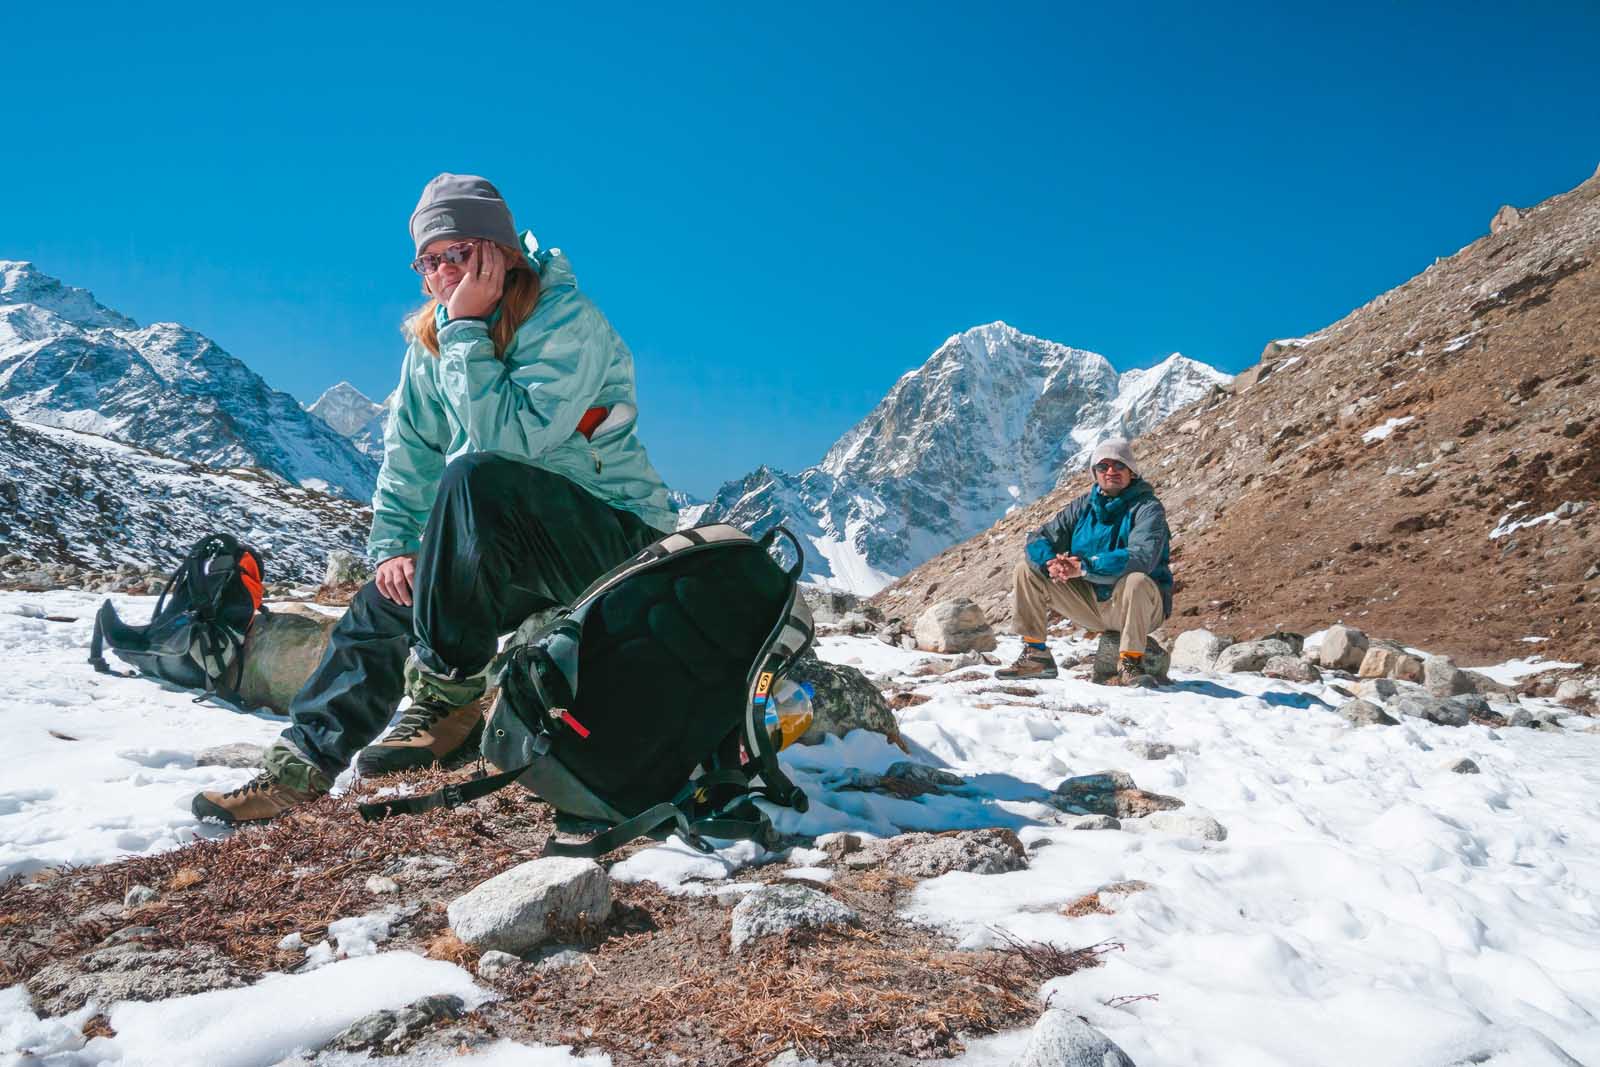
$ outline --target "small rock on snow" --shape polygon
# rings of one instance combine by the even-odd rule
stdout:
[[[1104,1034],[1064,1009],[1049,1009],[1039,1020],[1021,1057],[1016,1062],[1016,1067],[1135,1067],[1134,1061]]]

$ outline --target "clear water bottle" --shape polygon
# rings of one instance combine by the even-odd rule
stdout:
[[[794,743],[809,729],[813,719],[812,699],[814,695],[814,687],[809,683],[799,683],[786,679],[777,686],[767,703],[765,714],[765,724],[775,750],[781,750]]]

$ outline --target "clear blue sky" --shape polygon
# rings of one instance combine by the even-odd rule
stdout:
[[[141,321],[176,320],[199,329],[304,402],[341,378],[380,398],[398,378],[400,316],[418,300],[406,222],[422,184],[440,170],[485,173],[503,189],[520,223],[568,251],[581,281],[635,350],[646,442],[670,484],[703,495],[761,462],[803,468],[951,333],[996,319],[1137,368],[1177,350],[1234,371],[1254,362],[1267,339],[1312,331],[1480,235],[1500,203],[1529,204],[1580,183],[1600,161],[1600,95],[1594,75],[1600,4],[1299,5],[659,4],[394,4],[344,12],[310,5],[9,4],[3,26],[7,101],[0,155],[0,258],[25,258]]]

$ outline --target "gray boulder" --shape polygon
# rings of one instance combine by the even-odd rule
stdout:
[[[1302,656],[1304,649],[1305,636],[1294,632],[1278,630],[1253,639],[1259,641],[1276,641],[1290,646],[1292,656]]]
[[[954,871],[982,874],[994,874],[1025,869],[1028,865],[1025,850],[1014,832],[1002,827],[934,834],[918,833],[901,835],[886,842],[887,856],[884,865],[894,872],[919,879],[929,879]]]
[[[1470,712],[1465,706],[1423,693],[1406,693],[1395,697],[1389,709],[1402,716],[1418,718],[1441,725],[1452,726],[1463,726],[1469,722]]]
[[[1121,821],[1114,817],[1101,814],[1093,814],[1080,817],[1067,825],[1070,830],[1115,830],[1121,828]]]
[[[1576,706],[1587,703],[1591,698],[1590,684],[1587,680],[1579,679],[1568,679],[1561,682],[1557,687],[1552,698],[1557,702],[1565,705]]]
[[[1302,659],[1291,656],[1272,656],[1260,670],[1265,677],[1308,684],[1320,681],[1321,674],[1317,667]]]
[[[1368,725],[1394,725],[1398,721],[1391,717],[1377,704],[1361,699],[1355,699],[1342,704],[1337,710],[1337,714],[1353,725],[1361,726]]]
[[[1458,711],[1465,714],[1470,718],[1476,716],[1498,718],[1497,713],[1493,712],[1487,698],[1471,693],[1452,696],[1444,699],[1446,704],[1451,708],[1453,713]]]
[[[1126,771],[1110,770],[1093,774],[1066,778],[1047,801],[1060,810],[1077,815],[1101,814],[1123,819],[1136,818],[1153,812],[1180,808],[1184,804],[1180,799],[1138,789],[1132,777]]]
[[[828,735],[843,736],[855,729],[866,729],[882,734],[898,744],[899,736],[897,721],[881,692],[857,668],[822,661],[809,654],[797,662],[789,677],[798,682],[809,682],[813,687],[812,705],[814,718],[811,726],[799,741],[803,744],[818,744]]]
[[[1279,656],[1294,656],[1293,647],[1286,642],[1274,640],[1258,640],[1233,644],[1222,651],[1217,658],[1214,668],[1220,672],[1253,672],[1261,670],[1272,657]]]
[[[517,955],[525,954],[552,936],[555,927],[569,925],[584,916],[591,923],[603,922],[610,914],[612,903],[609,876],[594,860],[571,857],[549,857],[522,863],[486,881],[451,902],[448,907],[449,925],[458,938],[480,950],[495,949]]]
[[[1476,763],[1469,758],[1463,757],[1446,763],[1445,769],[1454,773],[1465,774],[1480,774],[1480,769]]]
[[[1228,835],[1226,828],[1211,816],[1193,812],[1171,811],[1158,811],[1142,818],[1124,821],[1122,828],[1126,830],[1153,830],[1183,836],[1197,837],[1213,841],[1225,841]]]
[[[1134,1061],[1104,1034],[1065,1009],[1050,1009],[1037,1021],[1027,1046],[1013,1067],[1135,1067]]]
[[[855,911],[818,889],[795,883],[784,883],[762,887],[747,894],[733,910],[731,932],[732,949],[736,952],[752,940],[802,928],[823,929],[858,925],[861,919]]]
[[[944,653],[953,653],[969,651],[993,651],[997,646],[997,640],[981,607],[968,598],[955,598],[935,603],[918,618],[914,628],[917,647],[925,651]]]
[[[247,707],[266,707],[286,716],[291,702],[320,661],[337,618],[286,611],[256,615],[246,635],[242,653],[244,666],[238,692]]]
[[[1369,648],[1357,670],[1358,675],[1363,678],[1383,677],[1421,683],[1424,679],[1423,663],[1415,657],[1387,645],[1374,644]]]
[[[465,1005],[461,998],[444,993],[423,998],[399,1010],[381,1010],[358,1019],[333,1039],[329,1047],[342,1052],[356,1052],[379,1049],[415,1035],[438,1021],[459,1018],[464,1014]]]
[[[1130,740],[1125,743],[1125,747],[1132,753],[1143,759],[1154,761],[1164,759],[1175,754],[1177,750],[1175,746],[1169,743],[1144,740]]]
[[[807,584],[801,586],[801,594],[812,614],[813,622],[819,626],[838,624],[847,615],[860,611],[862,601],[855,594],[824,589]]]
[[[1234,643],[1232,638],[1216,634],[1204,629],[1193,629],[1180,634],[1174,641],[1171,656],[1171,666],[1195,670],[1212,670],[1221,652]]]
[[[824,788],[840,791],[875,791],[907,799],[927,794],[977,796],[978,790],[959,776],[947,771],[911,761],[897,761],[881,774],[851,767],[827,773],[823,779]]]
[[[1462,694],[1470,694],[1476,691],[1472,679],[1455,665],[1454,660],[1444,656],[1426,656],[1423,661],[1424,678],[1422,683],[1429,694],[1438,697],[1449,697]]]
[[[1325,631],[1317,651],[1317,660],[1324,668],[1354,672],[1358,669],[1370,645],[1367,635],[1360,630],[1336,623]]]

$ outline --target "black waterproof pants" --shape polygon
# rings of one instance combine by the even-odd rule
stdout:
[[[497,651],[499,636],[516,628],[533,612],[571,603],[596,579],[662,535],[630,512],[614,509],[561,476],[493,454],[475,452],[448,464],[422,540],[414,581],[412,608],[383,598],[372,581],[361,589],[334,630],[322,661],[292,703],[285,738],[332,778],[385,729],[403,696],[405,659],[414,645],[421,661],[437,673],[464,677],[485,668]]]

